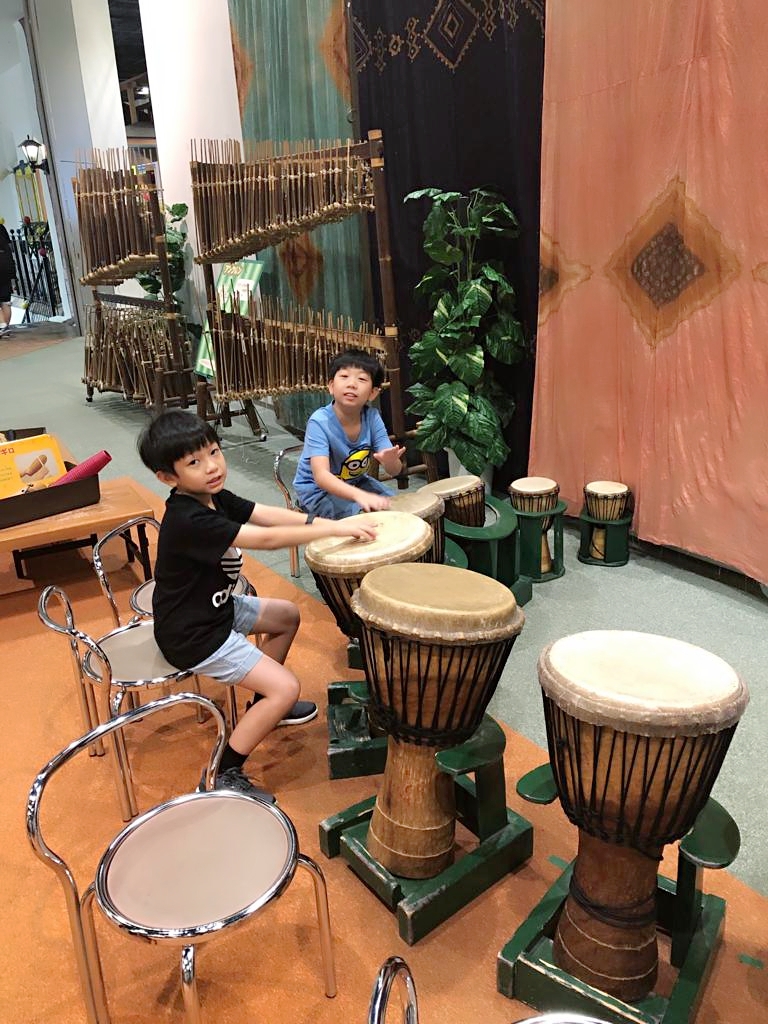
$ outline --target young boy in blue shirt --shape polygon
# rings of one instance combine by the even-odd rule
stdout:
[[[371,353],[358,349],[349,349],[331,362],[328,389],[332,400],[330,404],[316,411],[308,420],[303,451],[294,480],[294,488],[301,507],[314,514],[339,520],[361,512],[382,510],[389,507],[391,490],[367,473],[374,458],[392,478],[401,472],[404,447],[392,446],[386,428],[379,412],[367,404],[378,396],[384,377],[383,367]]]
[[[375,527],[325,519],[278,507],[255,504],[224,489],[228,469],[214,428],[199,417],[181,410],[169,410],[158,415],[141,434],[138,447],[142,461],[171,491],[159,532],[153,601],[154,633],[161,652],[173,666],[252,690],[254,699],[230,736],[217,773],[216,789],[232,789],[274,803],[273,795],[253,785],[242,770],[247,757],[276,725],[308,722],[318,714],[314,702],[299,700],[300,683],[283,664],[299,626],[299,610],[288,600],[232,595],[244,561],[240,549],[272,550],[307,543],[319,537],[336,536],[369,540],[375,538]],[[245,638],[250,632],[266,636],[260,649]]]

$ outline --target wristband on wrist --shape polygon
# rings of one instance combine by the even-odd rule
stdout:
[[[313,513],[308,513],[306,519],[305,525],[311,525],[315,518],[315,514]]]

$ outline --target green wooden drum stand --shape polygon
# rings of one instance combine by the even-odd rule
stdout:
[[[589,515],[584,507],[580,514],[580,544],[577,557],[583,563],[601,566],[617,567],[627,564],[629,557],[629,532],[633,517],[632,514],[617,520],[600,520]],[[605,557],[601,559],[593,557],[590,553],[592,546],[592,540],[595,529],[605,530]]]
[[[564,574],[565,570],[563,560],[563,514],[567,508],[566,502],[559,500],[551,510],[531,512],[514,509],[518,522],[519,554],[519,571],[522,577],[526,577],[534,583],[542,582],[558,578]],[[544,573],[541,567],[542,521],[551,517],[553,521],[552,527],[553,537],[552,567],[550,571]]]
[[[554,965],[552,942],[558,918],[568,894],[573,863],[567,868],[499,953],[497,964],[497,991],[541,1010],[558,1010],[597,1015],[610,1024],[689,1024],[693,1021],[717,948],[725,914],[725,900],[701,891],[703,868],[726,868],[737,856],[741,840],[736,823],[722,806],[710,797],[691,830],[679,844],[677,877],[675,881],[657,876],[657,928],[671,936],[670,964],[678,970],[677,979],[668,997],[654,993],[630,1005],[579,980]],[[518,793],[531,802],[545,804],[554,801],[557,795],[551,768],[548,762],[524,776],[517,785]]]
[[[328,858],[342,855],[353,871],[385,904],[397,917],[400,938],[412,945],[530,857],[533,849],[533,829],[530,823],[507,807],[503,760],[506,737],[495,720],[486,715],[477,731],[462,745],[435,753],[439,769],[453,778],[457,820],[478,838],[478,846],[432,879],[413,880],[395,876],[374,859],[367,849],[366,838],[375,803],[375,795],[321,822],[319,827],[320,847]]]
[[[348,778],[381,773],[384,769],[387,745],[385,737],[371,736],[366,708],[368,691],[366,682],[341,682],[330,683],[327,690],[328,702],[327,715],[329,742],[327,753],[330,779]],[[468,568],[467,556],[456,542],[446,536],[444,564],[462,568]],[[357,640],[349,642],[347,650],[349,667],[363,670],[362,657]]]
[[[450,538],[464,551],[469,569],[495,579],[510,588],[520,606],[526,604],[532,597],[532,585],[530,579],[521,575],[519,565],[520,557],[517,533],[518,523],[516,512],[508,501],[501,501],[491,495],[485,495],[486,521],[482,527],[466,526],[444,518],[446,538]]]

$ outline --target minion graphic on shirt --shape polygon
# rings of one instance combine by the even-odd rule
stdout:
[[[367,473],[371,460],[371,448],[368,446],[362,448],[356,449],[350,452],[342,464],[340,472],[338,475],[342,481],[349,481],[357,479],[363,476]]]

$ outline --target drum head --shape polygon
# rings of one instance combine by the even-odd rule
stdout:
[[[555,491],[559,491],[559,487],[556,481],[549,478],[533,476],[515,479],[509,486],[509,492],[532,495],[540,495],[549,494]]]
[[[691,644],[668,637],[631,631],[598,630],[579,633],[558,640],[544,649],[538,663],[539,682],[546,695],[564,711],[581,721],[597,725],[606,725],[623,732],[649,736],[697,735],[719,731],[737,723],[749,701],[747,688],[734,669],[718,656]]]
[[[378,536],[372,541],[360,541],[354,538],[338,537],[325,537],[311,542],[305,549],[305,559],[311,571],[330,576],[359,576],[378,566],[396,562],[405,562],[420,558],[432,547],[433,533],[430,525],[412,513],[388,510],[380,512],[362,513],[355,517],[355,522],[366,522],[376,524]]]
[[[627,494],[629,490],[628,486],[620,482],[601,480],[587,483],[584,488],[586,493],[601,497],[618,497]]]
[[[391,499],[390,510],[410,513],[429,522],[433,522],[444,514],[445,504],[442,498],[437,494],[428,491],[423,488],[417,490],[400,492]]]
[[[401,635],[413,636],[426,640],[436,639],[447,644],[471,641],[493,641],[516,635],[522,630],[525,619],[509,589],[491,578],[469,570],[438,564],[412,564],[383,565],[368,573],[351,599],[352,609],[364,623]]]
[[[420,487],[419,491],[439,495],[443,500],[478,489],[485,489],[485,485],[480,477],[472,475],[464,475],[438,480]]]

